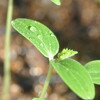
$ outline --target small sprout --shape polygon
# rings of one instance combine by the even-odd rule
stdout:
[[[53,67],[65,83],[73,91],[80,97],[83,99],[87,100],[93,99],[95,95],[95,91],[94,87],[93,80],[92,80],[89,72],[78,62],[74,60],[70,59],[65,59],[73,56],[79,52],[75,51],[74,51],[67,48],[63,49],[62,52],[57,55],[59,60],[55,60],[53,57],[58,53],[59,47],[59,43],[56,37],[52,31],[44,25],[42,23],[28,19],[19,18],[13,21],[12,20],[12,25],[16,30],[33,44],[43,55],[49,59],[50,65],[50,69],[49,69],[47,77],[40,95],[40,98],[34,98],[31,100],[45,100],[45,95],[47,88],[48,87],[51,76],[53,69]],[[96,65],[97,67],[94,66],[96,72],[100,72],[100,71],[96,71],[99,69],[97,65],[99,65],[99,63]],[[93,73],[95,74],[90,74],[92,75],[97,75],[95,72]],[[89,69],[91,66],[91,62],[89,65]],[[99,80],[98,79],[95,83],[99,82]],[[97,77],[91,77],[94,78],[99,78]],[[99,73],[98,73],[98,76],[100,76]],[[93,62],[92,64],[94,65]],[[87,82],[88,84],[85,83]]]
[[[63,49],[61,53],[58,53],[57,57],[61,60],[71,57],[78,53],[79,52],[71,50],[67,48],[65,49]]]

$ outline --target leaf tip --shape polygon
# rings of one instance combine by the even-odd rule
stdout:
[[[59,6],[61,5],[61,1],[59,0],[51,0],[52,2]]]

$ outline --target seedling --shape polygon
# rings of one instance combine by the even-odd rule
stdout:
[[[58,53],[59,49],[59,43],[56,37],[52,31],[44,25],[41,23],[37,21],[35,21],[28,19],[23,18],[19,18],[12,21],[12,25],[14,28],[16,30],[33,44],[43,55],[49,59],[49,63],[50,65],[46,80],[44,84],[44,86],[42,90],[39,98],[34,98],[31,100],[45,100],[45,94],[52,74],[53,68],[55,69],[58,74],[71,90],[75,93],[81,98],[85,100],[90,100],[94,99],[95,95],[95,91],[94,84],[100,84],[100,69],[99,64],[100,66],[100,60],[92,61],[88,63],[84,66],[82,65],[78,62],[77,61],[70,58],[71,57],[78,53],[77,51],[74,51],[67,48],[62,50],[62,52],[60,53]],[[50,0],[54,3],[58,5],[62,5],[61,4],[60,0]],[[55,55],[57,55],[57,57],[55,60]]]
[[[37,21],[35,21],[28,19],[23,18],[19,18],[12,21],[12,25],[14,28],[16,30],[33,44],[43,55],[49,59],[49,63],[50,65],[46,80],[44,86],[44,87],[41,93],[39,98],[33,98],[33,100],[45,100],[45,95],[52,73],[53,68],[55,69],[58,74],[71,90],[79,96],[80,98],[85,99],[92,100],[95,96],[95,91],[94,84],[100,84],[100,69],[99,64],[100,66],[100,60],[96,61],[93,61],[86,64],[85,67],[75,60],[74,60],[69,57],[73,56],[79,52],[75,51],[65,48],[67,49],[63,49],[61,53],[58,53],[59,49],[59,44],[57,39],[53,32],[44,25],[41,23]],[[57,57],[55,60],[54,56],[57,55]]]
[[[39,98],[34,98],[31,100],[45,100],[45,95],[52,73],[53,68],[55,69],[64,82],[68,85],[70,89],[83,99],[87,99],[89,100],[94,98],[95,97],[95,93],[94,84],[96,84],[100,85],[100,60],[91,61],[84,66],[82,65],[78,62],[74,60],[69,58],[69,57],[73,56],[78,53],[77,51],[69,50],[68,48],[64,49],[63,49],[61,53],[58,53],[59,49],[59,44],[57,39],[53,32],[44,25],[36,21],[34,21],[32,20],[19,18],[13,21],[12,22],[13,27],[26,38],[40,51],[43,55],[49,59],[50,66],[45,83],[42,91]],[[7,24],[5,48],[5,54],[6,56],[4,64],[5,65],[4,70],[3,96],[2,100],[7,100],[9,95],[10,79],[10,66],[9,68],[10,61],[9,57],[10,43],[10,34],[11,30],[10,23],[12,18],[13,0],[9,0],[8,12],[7,17]],[[59,0],[50,0],[57,5],[61,5],[61,1]],[[58,58],[54,59],[54,57],[56,54]],[[94,0],[97,1],[99,4],[100,0]]]

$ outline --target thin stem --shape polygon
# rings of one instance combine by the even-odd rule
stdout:
[[[44,86],[40,95],[40,98],[44,98],[46,93],[46,91],[48,87],[52,73],[53,69],[52,65],[51,67],[50,65],[49,70],[45,81]]]
[[[13,6],[13,0],[9,0],[8,5],[7,18],[6,25],[6,29],[5,44],[5,52],[4,50],[5,54],[4,67],[4,74],[3,87],[3,91],[2,100],[9,100],[9,94],[10,82],[11,78],[10,67],[10,44],[11,30],[11,22],[12,18]]]

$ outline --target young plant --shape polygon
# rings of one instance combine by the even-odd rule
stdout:
[[[55,69],[58,74],[71,90],[79,96],[80,98],[85,99],[91,100],[94,99],[95,95],[95,91],[94,84],[100,84],[100,69],[99,64],[100,66],[100,61],[94,61],[86,64],[85,67],[78,62],[68,57],[75,56],[73,55],[77,54],[77,51],[70,50],[66,48],[67,49],[63,49],[61,53],[58,53],[59,49],[59,44],[57,39],[53,32],[44,25],[42,23],[28,19],[23,18],[19,18],[12,21],[12,25],[14,28],[16,30],[33,44],[43,55],[49,59],[49,63],[50,65],[46,80],[44,84],[44,86],[39,98],[33,98],[33,100],[45,100],[45,95],[47,88],[49,84],[50,78],[52,74],[53,68]],[[57,55],[57,57],[55,60],[54,56]]]

